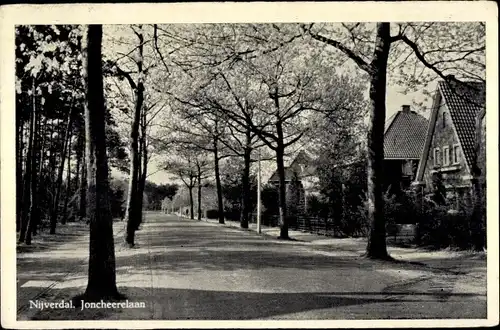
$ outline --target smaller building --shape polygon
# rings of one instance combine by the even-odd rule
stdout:
[[[412,110],[409,105],[403,105],[400,111],[397,112],[386,121],[384,137],[384,185],[385,190],[390,189],[390,193],[397,193],[404,189],[408,188],[415,177],[424,146],[428,123],[426,118]]]
[[[299,202],[297,207],[300,211],[304,211],[307,206],[307,196],[314,193],[317,178],[315,175],[315,170],[312,158],[306,151],[302,150],[301,149],[289,165],[285,167],[285,184],[287,192],[290,191],[290,184],[295,181],[298,195],[296,198]],[[277,187],[279,186],[279,175],[277,169],[271,176],[268,181],[268,183]]]
[[[415,185],[424,187],[424,191],[430,192],[435,188],[437,177],[444,187],[447,199],[453,198],[457,202],[471,192],[473,175],[473,169],[478,165],[484,174],[486,170],[485,159],[485,123],[484,119],[485,109],[485,84],[478,82],[460,82],[454,79],[447,81],[440,81],[435,92],[430,120],[421,161],[417,173]]]

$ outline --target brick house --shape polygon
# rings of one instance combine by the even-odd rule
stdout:
[[[423,187],[423,191],[430,192],[433,188],[433,180],[439,173],[445,189],[447,199],[454,198],[458,202],[460,197],[464,197],[464,194],[470,194],[472,186],[472,170],[476,164],[485,171],[485,93],[485,83],[471,82],[461,82],[451,79],[451,81],[440,81],[437,86],[433,101],[430,120],[421,161],[417,171],[417,176],[414,185]]]
[[[389,117],[385,124],[384,143],[384,189],[389,189],[393,193],[397,193],[403,189],[407,189],[415,178],[419,162],[423,151],[428,124],[428,120],[421,115],[411,110],[409,105],[403,105],[400,111]]]

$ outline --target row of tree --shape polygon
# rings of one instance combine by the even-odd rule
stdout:
[[[371,227],[366,255],[375,258],[387,258],[383,208],[382,183],[383,138],[388,67],[393,72],[400,67],[399,78],[415,83],[418,79],[449,78],[444,72],[456,72],[455,79],[484,78],[484,25],[480,23],[463,24],[441,23],[355,24],[282,24],[219,24],[207,26],[148,26],[112,27],[120,31],[130,29],[134,43],[118,38],[112,42],[116,46],[125,45],[125,53],[109,46],[104,49],[112,54],[103,61],[102,26],[31,26],[16,28],[17,138],[17,183],[19,240],[28,242],[41,224],[42,212],[48,215],[51,231],[55,232],[61,201],[76,192],[80,212],[85,212],[90,225],[89,279],[85,297],[86,301],[120,298],[116,284],[113,230],[109,196],[110,192],[108,158],[119,162],[126,157],[117,157],[120,143],[111,148],[113,123],[121,114],[129,119],[129,175],[126,242],[131,246],[141,218],[142,198],[147,172],[150,147],[179,153],[171,161],[188,161],[180,166],[168,165],[170,171],[196,168],[195,174],[187,177],[202,182],[201,162],[208,157],[183,157],[181,151],[193,150],[211,153],[220,211],[222,199],[219,162],[230,155],[243,158],[243,199],[249,198],[249,167],[254,149],[264,145],[273,152],[279,176],[279,205],[281,237],[288,238],[285,196],[284,155],[294,144],[314,135],[314,124],[327,118],[342,128],[341,120],[364,107],[360,93],[362,86],[352,82],[334,69],[342,67],[343,58],[349,58],[363,71],[369,82],[369,124],[367,140],[368,211]],[[156,113],[166,113],[160,134],[166,134],[163,139],[151,133]],[[431,75],[415,75],[410,64],[430,69]],[[248,208],[242,213],[242,225],[247,224]],[[66,188],[62,184],[66,164],[67,168]],[[111,33],[113,38],[121,33]]]
[[[16,157],[17,214],[16,223],[19,241],[31,245],[32,237],[41,228],[50,227],[50,233],[55,235],[57,226],[73,220],[87,221],[87,184],[85,123],[84,114],[85,97],[83,31],[81,26],[59,25],[55,26],[19,26],[16,30]],[[142,197],[146,189],[153,203],[159,206],[164,196],[172,196],[176,189],[175,185],[156,185],[147,181],[147,165],[150,158],[148,153],[150,149],[146,135],[148,126],[158,111],[153,104],[147,103],[150,107],[140,106],[138,124],[134,120],[134,128],[139,129],[140,135],[134,134],[128,149],[122,131],[124,119],[114,113],[113,86],[108,82],[105,86],[106,97],[105,118],[107,157],[112,167],[119,171],[134,174],[134,194],[123,194],[130,197],[125,207],[129,214],[132,209],[129,228],[137,229],[143,216],[136,216],[137,209],[142,210]],[[119,63],[110,64],[109,60],[103,62],[103,77],[107,79],[122,78],[127,75],[120,70]],[[121,216],[121,189],[119,185],[110,187],[113,216]],[[126,239],[129,243],[134,231],[128,230]],[[121,112],[129,113],[124,107]],[[127,153],[127,149],[137,152]]]
[[[58,222],[64,223],[69,219],[86,217],[87,174],[85,164],[85,141],[84,104],[85,97],[82,78],[82,35],[80,30],[73,26],[63,25],[59,26],[21,26],[16,29],[16,160],[17,214],[16,223],[20,242],[31,243],[32,235],[36,235],[38,228],[49,225],[51,234],[55,234]],[[112,164],[120,164],[126,161],[126,152],[116,129],[116,125],[109,113],[105,114],[108,143],[108,151]]]
[[[251,209],[251,165],[256,159],[256,149],[266,158],[274,159],[279,177],[280,238],[288,238],[284,161],[287,155],[302,146],[314,146],[323,157],[327,167],[352,157],[353,145],[361,141],[368,148],[367,161],[370,232],[367,253],[369,257],[386,258],[382,187],[383,136],[385,117],[385,95],[388,84],[396,82],[408,90],[420,88],[436,78],[451,79],[448,73],[455,73],[455,79],[484,79],[484,25],[480,23],[380,23],[379,24],[266,24],[148,25],[114,26],[106,28],[103,67],[107,152],[111,165],[129,174],[126,210],[127,227],[126,242],[133,247],[135,233],[142,219],[142,199],[150,161],[156,156],[165,168],[179,177],[191,192],[197,185],[199,197],[204,180],[213,178],[216,186],[219,222],[224,222],[224,213],[221,165],[229,158],[238,159],[241,164],[241,226],[247,227]],[[78,205],[79,216],[85,216],[88,185],[83,117],[85,100],[82,29],[77,26],[18,27],[16,42],[17,61],[18,201],[18,224],[20,241],[27,240],[47,218],[53,233],[58,221],[65,221],[68,205]],[[369,115],[367,137],[361,135],[366,111]],[[369,94],[364,94],[366,80],[369,84]],[[125,134],[130,138],[127,144],[123,142]]]
[[[326,166],[352,159],[353,144],[357,143],[364,111],[368,112],[365,142],[367,165],[367,209],[370,226],[367,257],[389,259],[386,249],[383,186],[383,142],[387,86],[395,83],[408,91],[422,89],[435,79],[484,81],[485,28],[483,23],[377,23],[371,24],[353,23],[347,24],[233,24],[174,26],[154,26],[153,40],[165,70],[170,70],[160,89],[170,97],[171,113],[176,114],[166,127],[168,139],[185,151],[185,155],[177,156],[166,167],[180,176],[190,191],[203,173],[197,167],[197,157],[205,158],[200,151],[211,153],[219,204],[219,221],[223,222],[223,202],[220,181],[220,162],[223,157],[241,157],[244,164],[242,174],[242,205],[241,226],[248,227],[248,180],[253,151],[264,146],[273,155],[279,177],[278,195],[280,238],[288,238],[284,159],[288,150],[299,143],[313,145],[321,151]],[[363,80],[369,84],[367,99],[365,95]],[[325,123],[319,135],[319,123]]]

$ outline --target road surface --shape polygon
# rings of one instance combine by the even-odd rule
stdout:
[[[119,290],[127,296],[130,302],[144,302],[144,308],[109,308],[105,309],[39,310],[27,307],[30,299],[43,299],[49,301],[67,300],[85,289],[88,236],[84,235],[59,247],[54,251],[41,250],[18,255],[18,314],[20,319],[144,319],[148,320],[207,319],[223,320],[314,319],[319,320],[362,319],[455,318],[486,318],[486,294],[484,268],[476,268],[478,261],[465,268],[457,267],[451,259],[444,265],[377,262],[360,258],[357,250],[341,244],[313,244],[307,241],[285,241],[252,232],[212,223],[156,213],[148,213],[141,230],[137,232],[138,247],[133,249],[124,248],[121,243],[123,233],[117,233],[116,265]],[[123,223],[115,223],[115,233],[122,229]]]

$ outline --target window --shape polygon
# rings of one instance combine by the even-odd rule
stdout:
[[[407,160],[402,163],[402,175],[405,176],[412,176],[413,174],[413,164],[411,160]]]
[[[433,159],[434,163],[434,166],[439,166],[440,164],[440,150],[439,148],[435,148],[434,151]]]
[[[454,144],[456,145],[453,145],[453,154],[452,152],[453,158],[453,164],[459,164],[460,162],[460,148],[458,144]]]
[[[446,117],[447,113],[445,112],[443,112],[442,117],[442,128],[445,128],[446,126]]]
[[[444,146],[443,149],[443,166],[448,166],[449,164],[450,157],[449,152],[449,146]]]

